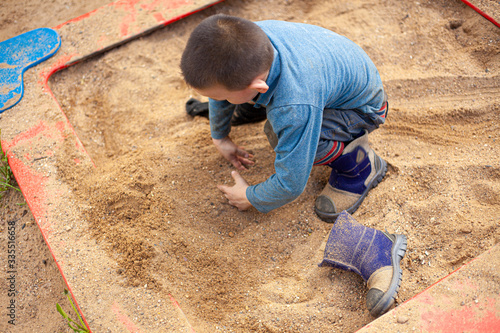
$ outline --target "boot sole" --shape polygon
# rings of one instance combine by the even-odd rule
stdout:
[[[374,188],[382,181],[386,174],[387,170],[387,162],[381,158],[377,155],[374,156],[380,161],[380,168],[371,181],[361,196],[355,203],[355,204],[346,210],[349,214],[353,214],[359,207],[371,189]],[[315,211],[318,216],[324,221],[328,223],[334,223],[336,219],[340,214],[342,212],[332,213],[327,213],[319,211],[315,206]]]
[[[375,317],[377,317],[387,312],[391,307],[394,303],[398,290],[399,290],[402,278],[402,271],[400,263],[406,252],[407,246],[407,239],[405,235],[395,234],[396,239],[391,250],[391,258],[393,269],[393,276],[390,285],[388,289],[376,305],[371,309],[370,314]]]

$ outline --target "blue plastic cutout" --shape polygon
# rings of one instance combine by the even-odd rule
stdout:
[[[0,43],[0,113],[16,105],[21,99],[24,93],[23,74],[29,68],[49,58],[56,53],[62,43],[58,34],[55,30],[47,28],[39,28],[14,37]]]

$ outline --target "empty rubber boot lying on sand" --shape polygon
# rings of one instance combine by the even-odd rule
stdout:
[[[355,212],[367,195],[369,190],[376,186],[385,176],[387,169],[387,163],[374,152],[370,147],[368,141],[368,132],[365,131],[365,134],[346,145],[341,155],[328,165],[332,168],[329,180],[325,187],[315,202],[315,211],[321,219],[327,222],[333,222],[340,213],[345,210],[351,214]]]
[[[236,126],[244,124],[251,123],[259,122],[267,118],[265,108],[255,108],[252,104],[244,103],[245,104],[236,105],[233,114],[231,121],[231,126]],[[191,97],[186,103],[186,110],[189,115],[194,117],[196,116],[209,117],[209,111],[208,102],[201,102]]]
[[[363,226],[354,219],[351,215],[344,211],[339,215],[332,228],[328,238],[324,253],[324,259],[318,266],[329,266],[355,272],[361,276],[367,283],[368,290],[366,302],[371,315],[377,317],[388,311],[393,304],[402,279],[402,270],[400,266],[400,262],[406,252],[407,242],[405,235],[391,234]]]

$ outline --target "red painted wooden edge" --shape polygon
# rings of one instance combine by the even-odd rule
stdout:
[[[498,22],[490,16],[476,6],[470,2],[466,0],[460,0],[468,6],[475,10],[477,12],[495,25],[500,28],[500,23]]]

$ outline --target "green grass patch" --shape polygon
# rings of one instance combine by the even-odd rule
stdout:
[[[69,327],[75,332],[80,333],[88,333],[89,331],[83,321],[72,300],[69,294],[68,290],[64,289],[64,293],[67,297],[71,305],[73,310],[76,314],[78,318],[79,322],[79,323],[70,318],[68,314],[67,315],[58,303],[56,303],[56,305],[57,311],[60,313],[67,322]]]
[[[8,190],[12,189],[16,190],[20,192],[20,189],[15,184],[15,179],[13,175],[12,171],[8,163],[7,153],[4,153],[0,139],[0,201]],[[0,137],[1,139],[1,129],[0,131]]]

